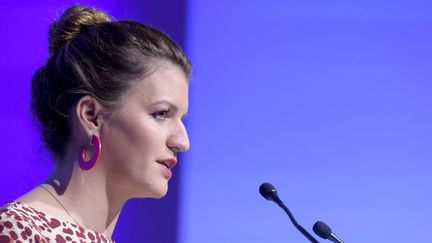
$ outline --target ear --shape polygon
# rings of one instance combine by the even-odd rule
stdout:
[[[100,133],[102,118],[102,114],[104,107],[93,97],[89,95],[81,97],[77,103],[76,108],[76,115],[78,122],[82,129],[86,132],[89,137],[92,135],[99,135]]]

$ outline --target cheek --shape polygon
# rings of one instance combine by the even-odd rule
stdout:
[[[115,187],[119,187],[123,190],[127,189],[131,195],[147,197],[162,197],[167,191],[166,179],[163,178],[161,169],[156,160],[161,158],[161,156],[166,156],[165,144],[163,138],[163,129],[161,129],[159,124],[149,122],[147,123],[135,123],[130,121],[126,122],[119,122],[112,126],[106,131],[105,144],[105,152],[102,148],[103,163],[107,165],[106,173],[114,180]]]
[[[148,121],[146,122],[142,120],[120,119],[119,120],[112,123],[112,124],[105,132],[103,148],[103,155],[106,154],[105,159],[110,161],[110,163],[116,167],[131,166],[134,164],[142,164],[147,160],[156,158],[150,158],[157,156],[158,148],[161,144],[156,127]]]

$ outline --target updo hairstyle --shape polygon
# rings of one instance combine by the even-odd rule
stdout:
[[[133,85],[134,81],[141,79],[152,72],[157,60],[163,59],[179,66],[188,78],[190,74],[191,68],[189,61],[179,46],[161,31],[134,21],[113,21],[111,17],[101,10],[80,5],[76,5],[67,9],[60,18],[52,23],[49,30],[49,58],[45,64],[37,70],[32,79],[31,86],[31,104],[32,112],[39,122],[42,138],[47,148],[56,156],[63,155],[71,135],[71,124],[70,120],[72,109],[80,98],[86,95],[94,97],[107,108],[114,109],[118,106],[123,94]]]

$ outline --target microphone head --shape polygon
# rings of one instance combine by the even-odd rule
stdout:
[[[272,184],[268,183],[262,183],[259,188],[259,191],[260,193],[265,199],[276,202],[275,200],[279,199],[278,198],[276,189],[274,188]]]
[[[317,221],[313,226],[313,231],[319,236],[324,239],[328,239],[331,236],[332,232],[331,228],[328,225],[321,221]]]

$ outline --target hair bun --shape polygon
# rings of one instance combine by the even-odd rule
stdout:
[[[104,12],[100,10],[80,5],[77,5],[67,8],[60,19],[54,21],[51,25],[49,31],[49,51],[50,55],[54,55],[54,54],[59,52],[63,46],[73,39],[88,27],[93,25],[102,23],[111,22],[111,16]]]

